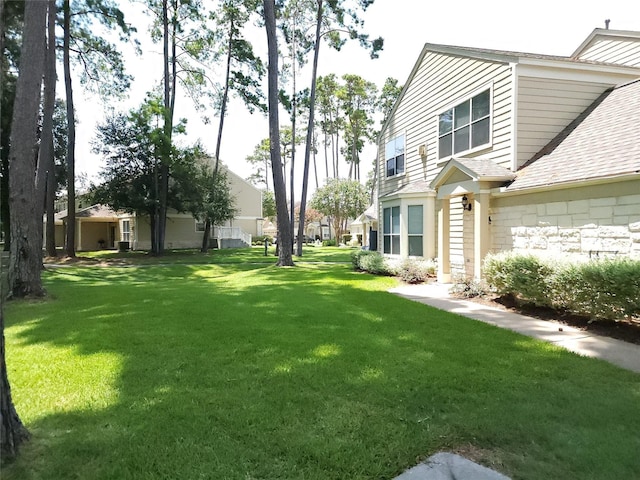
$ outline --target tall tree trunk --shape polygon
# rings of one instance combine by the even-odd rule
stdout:
[[[8,150],[3,140],[0,152],[0,218],[2,222],[0,237],[4,237],[4,251],[9,251],[10,243],[9,187],[9,179],[8,175],[9,171]],[[4,11],[5,4],[5,0],[0,0],[0,52],[4,52],[5,32],[5,15]],[[0,101],[4,101],[5,89],[4,78],[5,80],[5,62],[0,62],[1,73],[0,77],[3,81],[0,81]],[[4,134],[0,125],[0,136],[4,139]],[[11,114],[5,110],[4,114]]]
[[[44,294],[40,273],[42,266],[42,244],[41,231],[42,217],[37,218],[35,183],[35,164],[37,148],[37,129],[45,55],[47,2],[25,2],[25,19],[21,57],[25,61],[21,62],[14,104],[9,159],[9,194],[11,242],[9,274],[10,295],[17,297],[32,295],[40,296]]]
[[[300,207],[297,246],[297,255],[302,257],[302,246],[304,235],[304,230],[306,206],[306,201],[308,186],[309,167],[311,154],[311,150],[313,141],[315,104],[318,60],[319,56],[321,31],[323,12],[323,0],[318,0],[318,7],[316,21],[316,27],[313,64],[312,72],[308,126],[307,130],[302,188],[302,193]]]
[[[75,118],[70,61],[70,19],[71,13],[69,0],[64,0],[63,8],[64,12],[64,28],[63,51],[64,74],[66,97],[67,121],[68,134],[67,149],[67,212],[66,233],[65,252],[68,257],[75,257],[76,216],[75,215]]]
[[[35,218],[35,191],[34,164],[37,137],[36,132],[45,55],[45,39],[47,11],[47,2],[26,2],[21,59],[30,59],[21,63],[16,90],[15,104],[12,121],[10,163],[10,185],[11,235],[15,237],[12,243],[9,272],[9,283],[12,295],[21,296],[30,294],[43,295],[43,291],[40,275],[42,256],[41,238],[37,238],[37,223],[42,223],[42,218]],[[0,298],[0,454],[4,460],[17,455],[20,444],[28,438],[28,433],[22,424],[13,404],[6,365],[3,306],[3,302]],[[0,8],[0,19],[4,11],[3,4]]]
[[[293,266],[291,228],[287,208],[286,190],[283,173],[280,148],[280,130],[278,110],[279,106],[278,95],[278,50],[276,28],[275,0],[263,0],[265,25],[268,45],[268,100],[269,122],[270,153],[277,213],[278,235],[278,266]]]
[[[36,179],[36,191],[37,195],[36,204],[38,218],[42,218],[45,210],[45,204],[48,203],[47,214],[53,207],[53,202],[46,202],[47,199],[55,197],[55,192],[50,192],[52,183],[47,180],[55,177],[54,169],[53,128],[53,117],[55,105],[56,70],[56,42],[55,38],[56,12],[55,0],[49,0],[48,21],[48,31],[45,69],[44,74],[44,98],[42,131]],[[55,237],[53,241],[53,251],[49,248],[51,244],[49,236],[49,228],[47,228],[47,253],[55,255]],[[38,223],[42,229],[42,222]],[[53,183],[55,190],[55,179]]]
[[[17,413],[12,400],[10,384],[8,378],[5,358],[5,348],[4,323],[2,302],[0,302],[0,456],[3,461],[8,460],[16,456],[18,452],[20,444],[29,438],[29,433],[22,423]]]

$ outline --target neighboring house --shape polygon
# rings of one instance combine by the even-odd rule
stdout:
[[[366,210],[351,223],[350,228],[350,233],[357,239],[357,243],[367,249],[372,250],[377,250],[378,242],[377,236],[378,226],[378,221],[377,204],[375,204],[369,206]]]
[[[116,212],[102,205],[94,205],[76,212],[76,247],[78,251],[106,248],[117,248],[121,245],[126,248],[146,250],[151,249],[151,234],[150,221],[148,217],[122,212]],[[224,248],[251,246],[251,237],[262,235],[262,195],[261,191],[227,168],[231,193],[235,201],[236,215],[224,225],[213,228],[211,235],[215,247]],[[165,249],[197,248],[201,246],[204,229],[203,223],[195,220],[191,214],[170,211],[167,216],[165,239]],[[66,211],[56,214],[56,245],[62,247],[64,243],[64,223],[66,219]]]
[[[640,256],[640,32],[595,29],[571,57],[563,57],[430,44],[426,44],[379,136],[378,167],[379,251],[390,256],[438,258],[438,280],[446,282],[457,276],[481,278],[482,260],[487,253],[514,249],[544,254],[582,257],[610,255]]]

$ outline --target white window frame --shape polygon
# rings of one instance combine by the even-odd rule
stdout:
[[[424,257],[424,214],[425,208],[423,204],[413,204],[407,206],[407,232],[408,240],[407,244],[408,252],[408,256],[417,257]],[[420,227],[421,225],[420,233],[411,233],[412,217],[411,212],[413,207],[420,207]],[[411,238],[420,238],[420,254],[418,255],[411,253]]]
[[[130,242],[131,234],[131,227],[130,220],[122,220],[122,241],[125,242]]]
[[[403,175],[405,174],[406,168],[407,157],[406,152],[406,141],[407,143],[406,133],[403,132],[395,136],[385,143],[385,163],[384,161],[385,178],[391,178]],[[403,166],[401,171],[398,171],[397,166],[397,160],[400,155],[389,156],[387,153],[389,145],[393,143],[395,145],[396,141],[401,138],[403,139],[403,148],[402,150]],[[390,161],[394,161],[394,168],[393,166],[394,173],[390,175],[388,165]]]
[[[489,84],[475,90],[470,94],[462,99],[450,104],[439,112],[436,117],[436,134],[437,156],[437,164],[445,163],[453,157],[458,156],[466,155],[489,148],[493,145],[493,122],[494,118],[493,103],[493,84]],[[444,135],[440,135],[440,117],[448,111],[456,108],[467,102],[471,102],[471,99],[487,91],[489,92],[489,114],[472,121],[472,113],[470,108],[470,116],[469,123],[464,126],[470,126],[483,120],[488,118],[489,122],[489,133],[487,142],[456,153],[454,150],[455,145],[453,140],[456,128],[452,127],[450,134],[452,135],[451,146],[451,155],[440,157],[440,140]],[[465,127],[459,127],[458,130]]]
[[[383,240],[382,245],[384,254],[395,255],[400,255],[401,251],[401,209],[400,205],[394,205],[383,208]],[[395,211],[398,217],[397,226],[397,232],[394,228],[394,224],[393,220]],[[385,239],[389,237],[389,251],[386,251]],[[397,242],[397,252],[394,252],[394,238]],[[390,210],[389,222],[387,222],[387,210]]]

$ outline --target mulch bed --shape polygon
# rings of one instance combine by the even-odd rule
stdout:
[[[529,304],[520,304],[511,297],[483,296],[466,299],[497,308],[508,310],[525,315],[544,320],[551,321],[569,326],[595,334],[613,338],[631,343],[640,345],[640,320],[634,320],[622,319],[618,321],[600,320],[592,320],[587,317],[575,315],[545,307],[539,307]]]

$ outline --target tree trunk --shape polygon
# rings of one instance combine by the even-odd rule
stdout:
[[[3,220],[2,223],[0,237],[4,237],[4,251],[9,251],[10,243],[10,225],[9,202],[9,180],[8,176],[9,168],[8,153],[3,140],[0,155],[0,216]],[[4,14],[5,0],[0,0],[0,51],[4,53],[5,30]],[[5,79],[5,67],[6,62],[2,61],[0,64],[1,71],[0,92],[0,99],[4,103],[5,87],[4,81]],[[12,115],[12,113],[6,110],[2,113]],[[2,132],[2,138],[4,139],[4,133],[0,125],[0,132]]]
[[[25,18],[21,58],[30,60],[21,62],[14,103],[9,158],[9,196],[11,243],[9,274],[10,295],[17,297],[32,295],[40,296],[44,294],[40,273],[42,266],[42,238],[38,236],[41,232],[42,217],[37,218],[35,183],[35,163],[37,148],[37,128],[45,55],[47,2],[25,2]]]
[[[320,40],[323,11],[323,0],[318,0],[318,6],[316,22],[316,28],[313,65],[311,84],[309,114],[306,142],[303,176],[301,201],[300,206],[297,245],[297,255],[302,257],[302,246],[304,235],[304,230],[306,206],[306,201],[308,186],[309,166],[313,141],[314,121],[317,71],[320,45]]]
[[[268,98],[270,153],[277,213],[278,235],[278,266],[293,266],[292,250],[291,227],[287,209],[286,189],[283,174],[280,147],[280,131],[278,111],[279,106],[278,95],[278,52],[276,28],[275,0],[263,0],[265,25],[266,29],[268,46]]]
[[[207,218],[205,221],[203,238],[202,243],[201,249],[201,253],[207,253],[209,248],[210,248],[210,241],[211,223],[210,219]]]
[[[70,19],[71,13],[69,0],[65,0],[63,5],[64,15],[63,61],[64,65],[64,75],[66,95],[67,121],[68,134],[67,151],[67,214],[66,233],[65,252],[68,257],[75,257],[75,235],[76,229],[75,206],[75,118],[70,61]]]
[[[56,12],[55,0],[49,0],[48,21],[48,32],[45,71],[44,72],[44,91],[43,122],[39,156],[36,178],[36,191],[37,197],[36,201],[37,217],[42,219],[47,204],[47,221],[50,217],[49,212],[53,207],[53,202],[47,202],[48,199],[55,197],[55,191],[51,192],[51,184],[55,190],[53,136],[53,117],[55,105],[56,68],[55,38]],[[50,228],[47,228],[47,253],[55,257],[55,230],[53,239],[49,238]],[[42,222],[38,223],[42,229]],[[53,182],[48,181],[53,178]],[[46,226],[49,227],[49,221]]]
[[[0,302],[0,456],[3,461],[8,460],[16,456],[18,452],[20,444],[29,438],[29,433],[23,425],[16,411],[12,401],[11,391],[6,366],[3,310]]]

